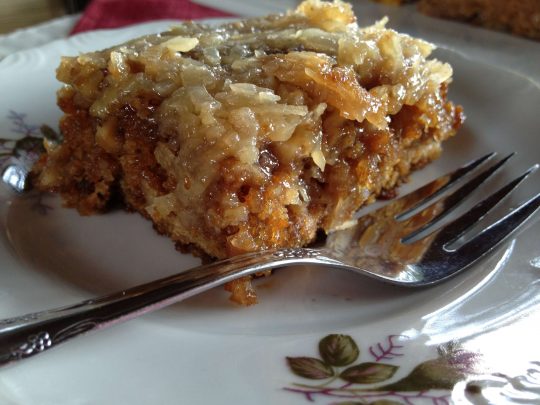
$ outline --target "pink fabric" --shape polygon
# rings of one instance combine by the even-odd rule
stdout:
[[[82,16],[71,32],[71,34],[102,28],[115,28],[133,24],[152,20],[169,19],[177,19],[190,20],[214,17],[224,17],[232,15],[214,9],[196,4],[188,0],[92,0],[85,10]]]

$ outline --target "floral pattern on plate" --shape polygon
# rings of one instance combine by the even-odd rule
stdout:
[[[319,357],[286,357],[290,369],[296,376],[311,380],[317,380],[318,384],[295,383],[283,389],[289,392],[303,395],[307,401],[314,401],[316,397],[341,401],[331,403],[341,405],[364,404],[376,405],[413,404],[430,402],[435,405],[450,404],[450,391],[459,382],[473,374],[478,355],[464,350],[453,341],[437,347],[437,357],[419,363],[405,376],[396,381],[390,381],[400,367],[399,363],[389,362],[403,356],[404,345],[399,342],[408,337],[399,335],[388,335],[384,341],[370,346],[365,356],[353,336],[338,334],[330,334],[321,339],[318,345]]]

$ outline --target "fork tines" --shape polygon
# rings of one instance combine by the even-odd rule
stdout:
[[[458,252],[454,257],[459,257],[458,262],[466,260],[478,259],[496,246],[532,216],[540,206],[540,193],[523,203],[499,220],[487,227],[478,234],[457,249],[451,249],[447,247],[455,242],[480,221],[534,171],[538,169],[539,165],[535,164],[522,174],[475,205],[472,209],[437,230],[436,227],[440,222],[504,165],[514,154],[508,155],[473,177],[455,191],[445,196],[441,196],[459,181],[470,176],[472,172],[485,162],[491,159],[495,154],[491,153],[480,158],[451,173],[445,175],[401,198],[401,204],[405,205],[406,210],[395,217],[397,223],[410,222],[423,224],[401,239],[402,243],[409,244],[422,239],[429,234],[436,233],[430,246],[440,249],[431,249],[437,255],[437,260],[441,259],[442,254],[447,255]],[[422,215],[437,204],[437,214],[423,223]],[[471,263],[459,263],[460,267]]]

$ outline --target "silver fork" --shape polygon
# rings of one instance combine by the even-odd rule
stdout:
[[[491,251],[531,217],[540,206],[540,193],[488,227],[455,250],[452,245],[539,166],[535,165],[524,173],[476,205],[469,211],[443,226],[436,225],[469,195],[507,162],[511,154],[489,167],[450,194],[449,189],[495,155],[489,154],[437,179],[405,196],[367,215],[360,217],[351,227],[331,233],[320,247],[286,249],[263,251],[239,256],[209,264],[107,296],[82,302],[71,306],[0,320],[0,365],[31,357],[81,334],[113,325],[172,304],[233,280],[269,269],[300,264],[321,265],[331,268],[343,269],[398,285],[413,287],[429,286],[445,280],[469,267]],[[13,165],[4,172],[3,179],[20,191],[24,188],[25,170]]]

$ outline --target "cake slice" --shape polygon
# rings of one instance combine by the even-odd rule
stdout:
[[[506,31],[533,39],[540,40],[540,0],[420,0],[418,7],[420,11],[432,16],[460,20],[460,21],[469,22],[489,28]]]
[[[381,3],[393,5],[401,5],[418,1],[418,10],[430,16],[456,20],[481,26],[491,29],[505,31],[535,40],[540,40],[540,0],[535,0],[374,0]]]
[[[62,59],[56,77],[66,85],[58,91],[58,103],[64,114],[60,123],[63,143],[46,145],[46,151],[34,168],[35,184],[41,190],[61,193],[66,205],[87,216],[105,210],[113,199],[121,199],[127,209],[137,211],[152,221],[158,231],[169,236],[177,245],[217,259],[263,249],[303,246],[313,241],[318,230],[329,232],[344,225],[358,208],[378,197],[391,198],[395,188],[413,170],[440,156],[442,141],[455,134],[462,121],[462,111],[446,99],[452,72],[450,65],[429,58],[433,45],[385,28],[385,20],[367,28],[358,27],[350,5],[341,1],[329,2],[309,0],[287,14],[235,22],[217,27],[188,22],[156,35],[145,36],[105,50]],[[228,285],[237,301],[252,303],[248,282],[244,280]]]

